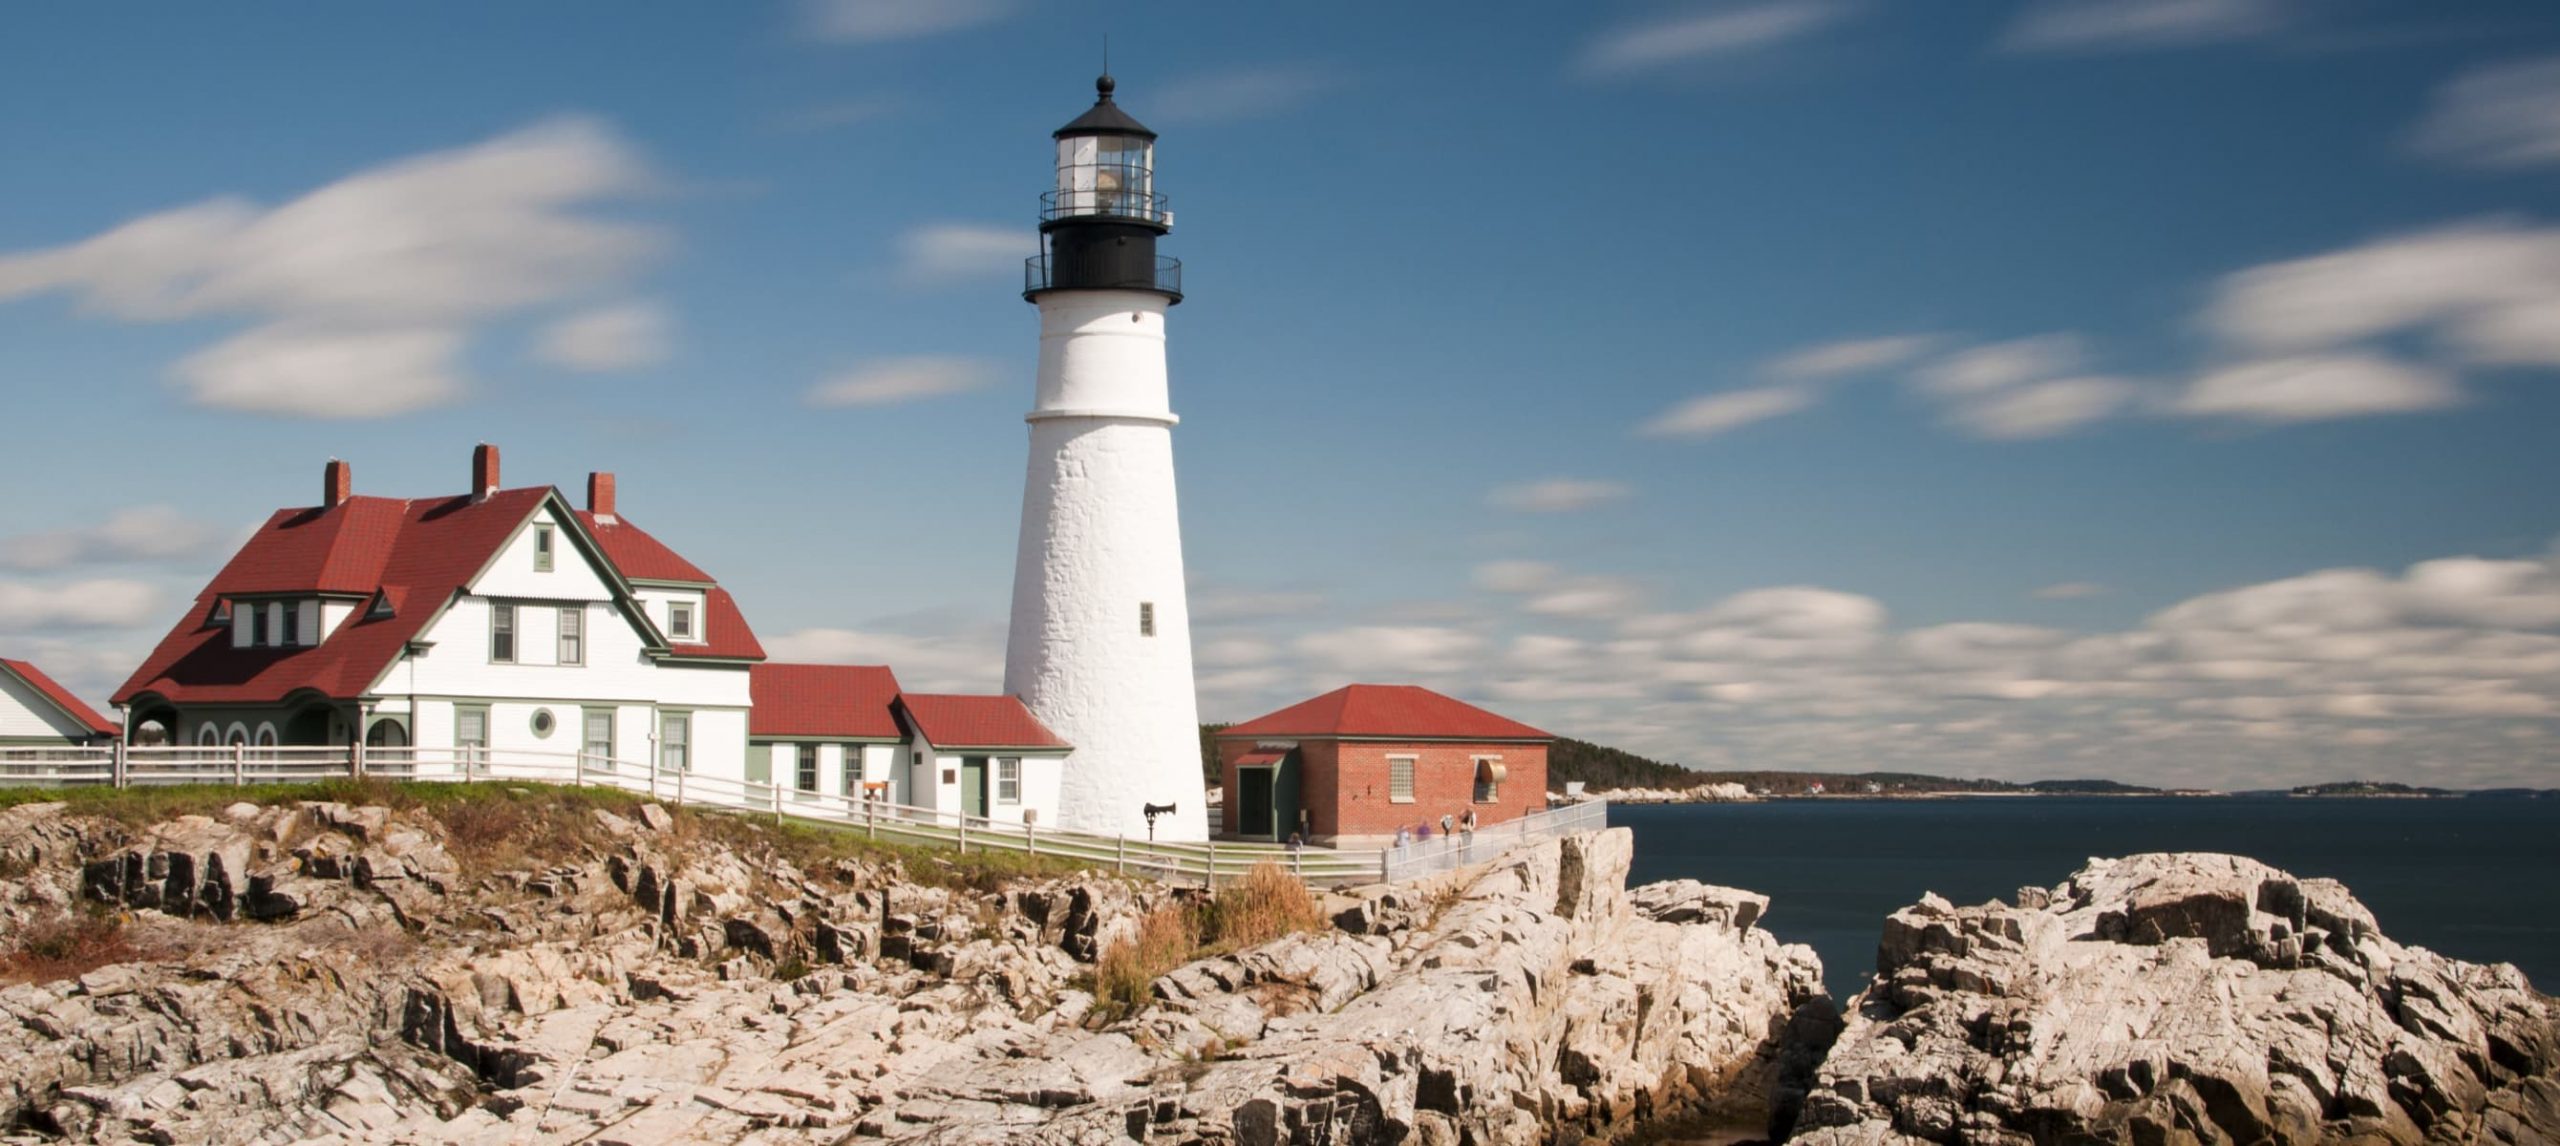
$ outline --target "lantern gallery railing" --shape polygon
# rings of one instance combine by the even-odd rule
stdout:
[[[1606,826],[1604,803],[1575,805],[1449,839],[1388,850],[1291,849],[1271,844],[1224,842],[1155,842],[1079,832],[709,775],[590,755],[481,748],[203,747],[107,747],[92,748],[0,748],[0,788],[196,784],[241,785],[304,782],[361,775],[420,782],[537,782],[618,789],[683,806],[775,815],[903,844],[1050,855],[1133,875],[1207,885],[1241,877],[1260,863],[1278,863],[1313,885],[1330,886],[1401,880],[1495,858],[1510,846]]]
[[[1170,295],[1178,300],[1182,294],[1182,263],[1177,257],[1157,256],[1152,277],[1130,276],[1115,280],[1098,280],[1089,274],[1076,276],[1072,283],[1058,282],[1050,255],[1028,257],[1025,263],[1024,292],[1026,296],[1058,287],[1071,286],[1078,289],[1123,289],[1149,291]]]
[[[1049,191],[1042,193],[1040,219],[1045,222],[1070,217],[1097,217],[1134,219],[1167,227],[1172,226],[1173,218],[1168,197],[1154,192],[1097,187],[1093,188]]]

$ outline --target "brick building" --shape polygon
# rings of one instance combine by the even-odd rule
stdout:
[[[1461,821],[1472,811],[1480,828],[1545,808],[1549,733],[1417,686],[1355,684],[1224,729],[1215,738],[1226,793],[1222,833],[1231,838],[1283,840],[1299,831],[1312,843],[1365,846],[1392,838],[1398,828]]]

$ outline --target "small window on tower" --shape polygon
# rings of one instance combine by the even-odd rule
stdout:
[[[1141,602],[1139,609],[1139,625],[1141,636],[1152,637],[1156,635],[1155,606],[1153,602]]]

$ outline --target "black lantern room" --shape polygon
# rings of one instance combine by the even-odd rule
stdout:
[[[1137,290],[1163,294],[1177,304],[1181,299],[1180,260],[1156,255],[1156,240],[1170,230],[1173,218],[1165,197],[1154,190],[1151,167],[1156,134],[1121,109],[1113,99],[1115,82],[1107,73],[1096,81],[1097,101],[1089,110],[1055,132],[1056,160],[1054,188],[1042,195],[1041,230],[1045,253],[1027,261],[1024,295],[1027,301],[1051,290]]]

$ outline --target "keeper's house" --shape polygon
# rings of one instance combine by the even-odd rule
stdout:
[[[319,506],[278,510],[222,569],[113,699],[136,731],[158,725],[173,745],[340,746],[361,735],[368,747],[576,753],[631,763],[656,757],[667,766],[739,778],[745,769],[751,668],[765,652],[730,596],[710,576],[617,514],[612,474],[591,474],[586,510],[574,509],[553,487],[501,488],[498,450],[484,443],[473,452],[469,493],[442,498],[402,499],[355,495],[346,462],[327,463]]]
[[[84,746],[112,742],[120,733],[116,724],[71,693],[30,662],[0,659],[0,747],[13,748]]]
[[[1371,845],[1391,839],[1398,829],[1463,821],[1471,811],[1479,828],[1546,808],[1547,754],[1553,735],[1419,686],[1355,684],[1224,729],[1215,738],[1225,789],[1223,834],[1233,839],[1284,840],[1296,832],[1312,843],[1342,846]]]

